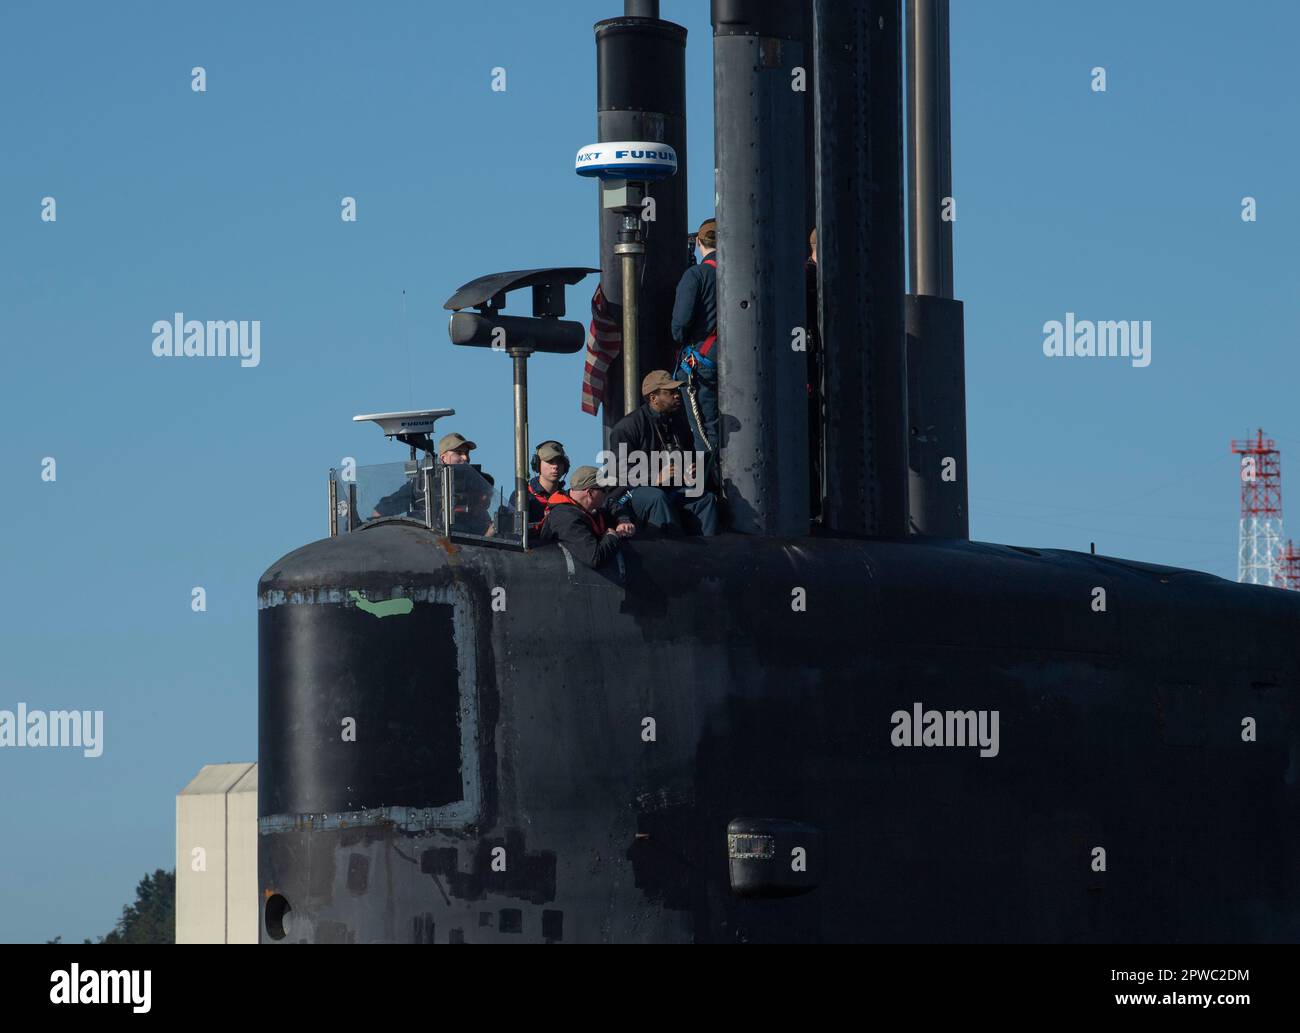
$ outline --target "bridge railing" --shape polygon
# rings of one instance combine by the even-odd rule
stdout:
[[[355,531],[379,519],[396,518],[418,523],[450,539],[516,549],[528,549],[527,513],[520,514],[475,464],[446,466],[425,456],[421,460],[329,469],[329,532],[331,536]]]

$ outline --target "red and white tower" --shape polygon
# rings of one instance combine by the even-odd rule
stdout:
[[[1282,562],[1282,512],[1280,454],[1273,440],[1264,438],[1262,430],[1253,438],[1231,442],[1231,451],[1241,456],[1241,505],[1238,582],[1279,587]]]
[[[1300,552],[1292,541],[1288,541],[1285,547],[1279,554],[1279,569],[1275,586],[1294,591],[1300,591]]]

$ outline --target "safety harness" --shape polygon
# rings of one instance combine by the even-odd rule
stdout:
[[[698,366],[711,367],[715,365],[715,361],[710,357],[718,338],[716,326],[698,346],[687,345],[683,348],[679,364],[695,370]],[[711,257],[706,259],[700,264],[712,266],[716,271],[717,265],[716,260]]]
[[[702,369],[711,369],[717,364],[711,355],[718,339],[716,326],[698,346],[688,345],[684,346],[679,356],[678,371],[684,371],[687,396],[696,425],[701,429],[701,436],[710,453],[714,452],[714,446],[703,432],[704,424],[698,404],[696,378]],[[710,257],[703,260],[702,264],[717,268],[717,261]]]
[[[535,534],[539,532],[544,521],[546,512],[549,508],[550,502],[552,496],[547,494],[544,489],[539,488],[535,490],[533,486],[533,480],[529,480],[526,485],[528,492],[533,499],[543,506],[543,515],[542,519],[529,524],[530,532]]]

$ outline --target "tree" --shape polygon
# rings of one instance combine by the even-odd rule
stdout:
[[[102,943],[131,943],[170,944],[175,942],[175,873],[158,869],[151,875],[146,875],[137,886],[135,903],[126,906],[115,928],[102,939]]]
[[[175,900],[175,873],[158,869],[151,875],[147,874],[137,886],[135,903],[124,906],[121,917],[113,930],[96,941],[85,939],[83,943],[126,944],[171,944],[175,942],[174,904]],[[62,936],[57,936],[46,943],[62,943]]]

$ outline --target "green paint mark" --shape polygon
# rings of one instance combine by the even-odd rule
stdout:
[[[411,613],[413,609],[413,601],[408,598],[400,598],[378,603],[368,601],[357,591],[353,590],[349,593],[352,600],[356,602],[358,608],[379,618],[396,615],[405,615]]]

